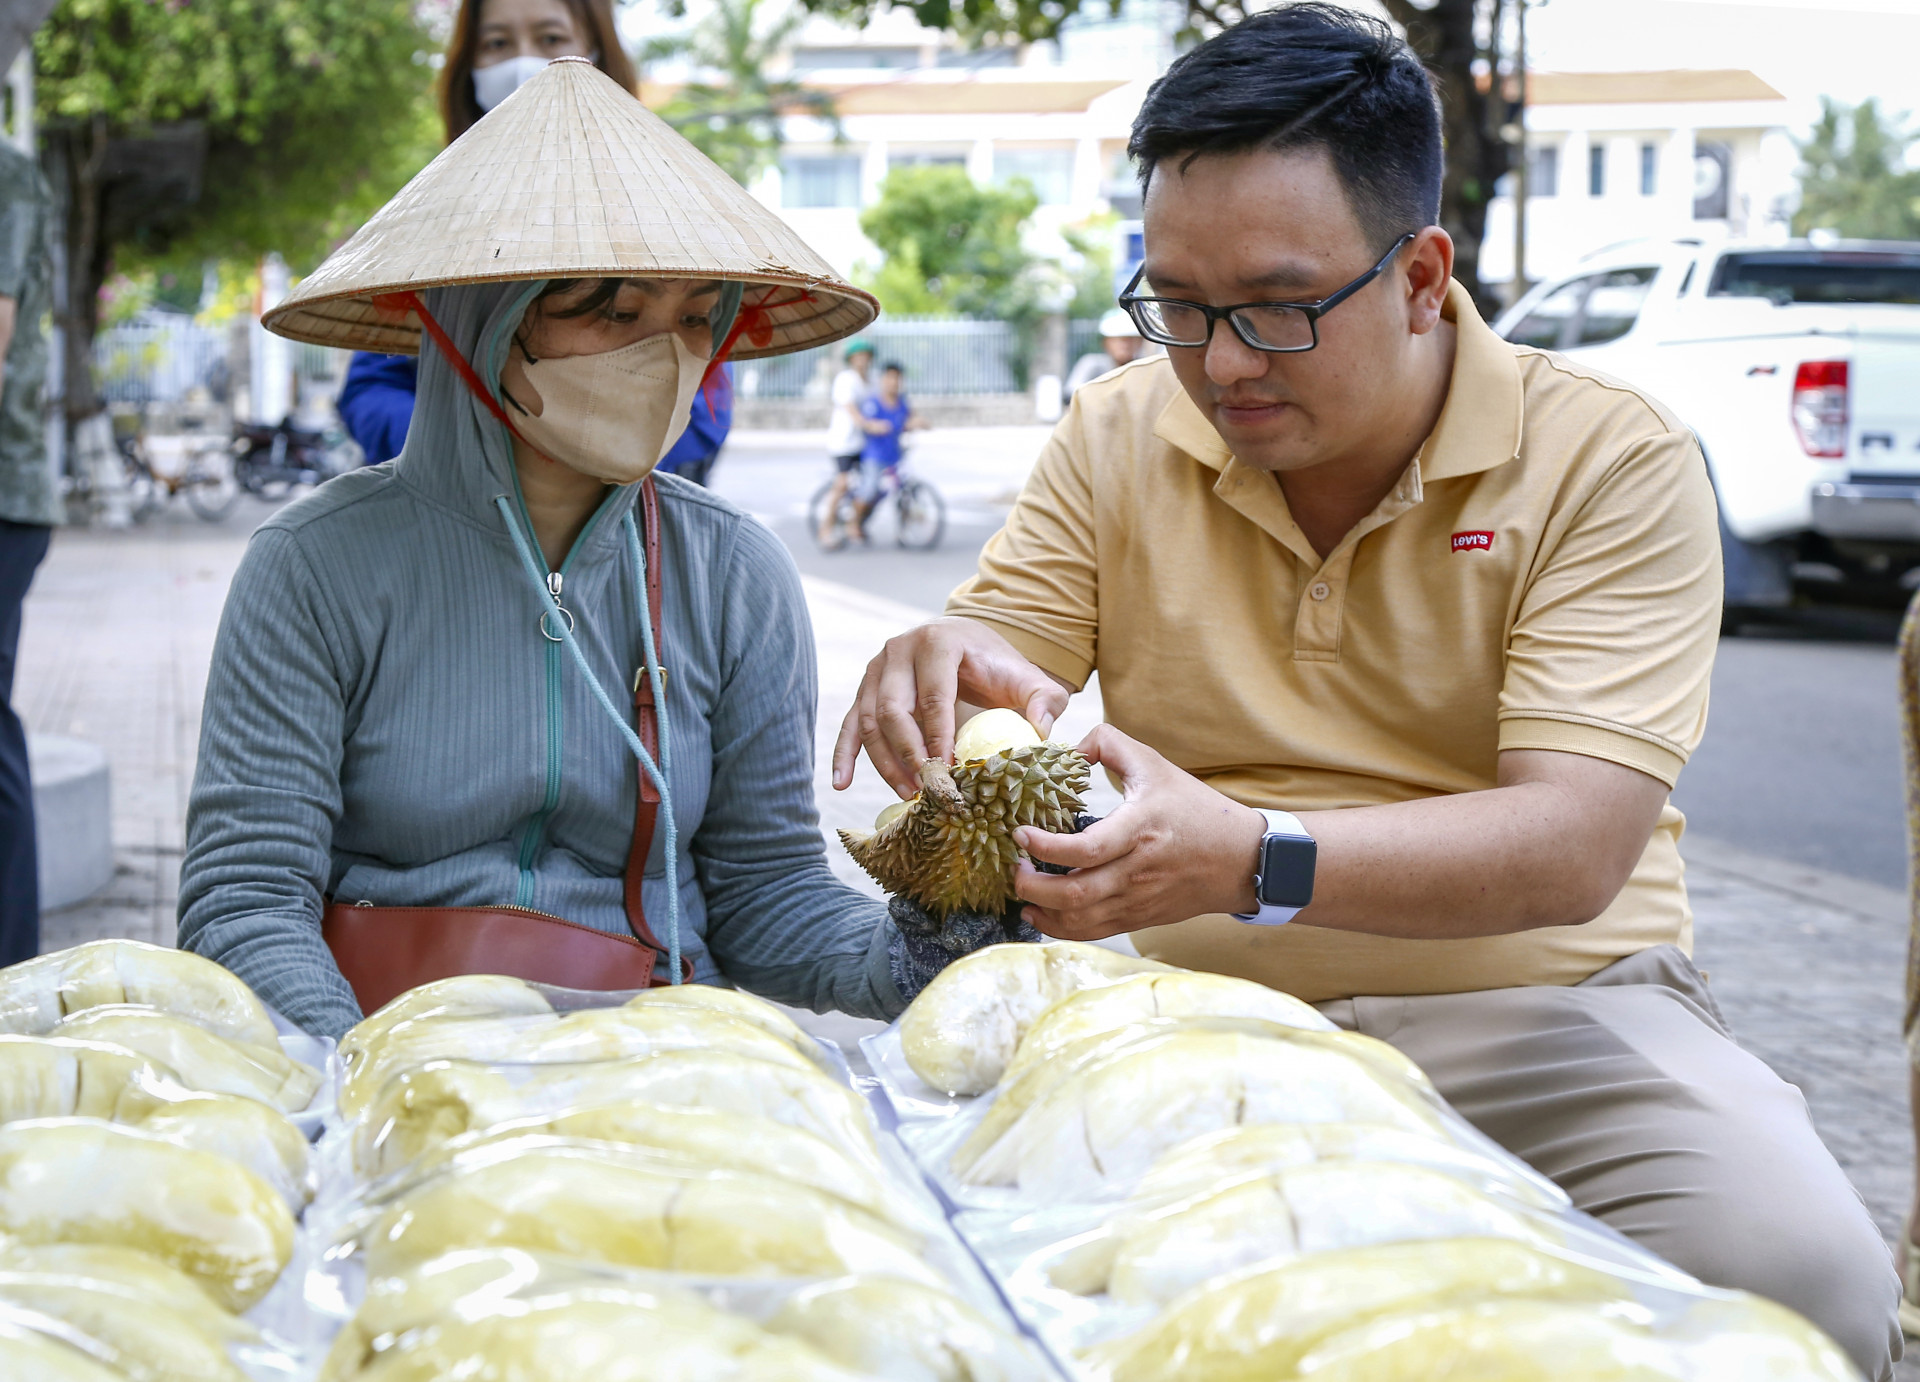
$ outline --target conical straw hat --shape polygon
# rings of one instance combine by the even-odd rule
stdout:
[[[277,334],[316,344],[387,353],[417,353],[422,325],[414,311],[391,302],[375,305],[382,295],[446,285],[503,280],[629,276],[738,280],[768,287],[745,290],[742,332],[731,358],[783,354],[849,336],[873,320],[879,310],[872,296],[846,282],[781,219],[746,193],[709,159],[587,60],[563,58],[550,64],[440,154],[264,318]]]

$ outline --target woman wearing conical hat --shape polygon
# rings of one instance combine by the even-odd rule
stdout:
[[[180,945],[224,963],[303,1029],[333,1036],[412,983],[480,971],[603,990],[677,981],[730,982],[784,1001],[881,1017],[904,1006],[895,968],[903,943],[881,907],[831,878],[811,792],[816,684],[811,633],[792,560],[764,527],[693,484],[649,473],[685,424],[692,395],[720,358],[786,352],[848,336],[874,317],[876,307],[701,155],[585,60],[563,59],[541,71],[438,158],[277,308],[266,325],[298,340],[375,350],[420,350],[419,406],[403,452],[392,462],[343,476],[279,513],[257,532],[231,587],[211,668],[180,888]]]

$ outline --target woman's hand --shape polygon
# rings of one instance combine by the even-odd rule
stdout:
[[[1028,903],[1023,917],[1043,933],[1060,938],[1087,941],[1213,913],[1250,912],[1255,908],[1253,878],[1266,821],[1261,814],[1216,792],[1151,749],[1108,725],[1095,728],[1078,746],[1080,752],[1120,777],[1125,799],[1121,807],[1082,833],[1061,836],[1027,827],[1015,832],[1015,841],[1034,858],[1075,870],[1067,875],[1044,874],[1023,860],[1015,879],[1015,893]]]
[[[950,616],[927,623],[889,640],[867,669],[855,701],[843,722],[833,756],[833,785],[842,791],[851,784],[858,753],[863,744],[876,769],[903,799],[919,790],[918,764],[925,758],[948,759],[954,743],[957,700],[983,708],[1012,708],[1023,714],[1044,737],[1065,707],[1072,688],[1028,661],[1005,638],[977,621]]]

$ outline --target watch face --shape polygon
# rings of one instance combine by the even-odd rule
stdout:
[[[1312,899],[1317,847],[1311,838],[1270,835],[1264,838],[1258,899],[1263,905],[1282,906],[1298,908],[1306,906]]]

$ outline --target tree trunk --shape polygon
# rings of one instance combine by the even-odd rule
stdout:
[[[1506,108],[1500,48],[1507,0],[1437,0],[1423,8],[1408,0],[1383,0],[1390,17],[1404,29],[1409,43],[1434,75],[1440,99],[1446,158],[1439,222],[1456,243],[1455,275],[1487,316],[1501,305],[1479,279],[1479,253],[1495,183],[1511,167],[1511,149],[1502,137]],[[1484,4],[1489,11],[1489,41],[1483,46],[1476,36],[1476,19]],[[1487,77],[1475,73],[1475,60],[1485,60]]]
[[[46,137],[61,171],[55,196],[61,200],[65,261],[64,308],[56,313],[64,345],[62,374],[65,415],[70,426],[99,412],[102,407],[92,371],[93,342],[99,327],[99,295],[112,266],[112,247],[102,230],[108,133],[104,119],[98,117],[84,125],[64,124],[47,130]]]

